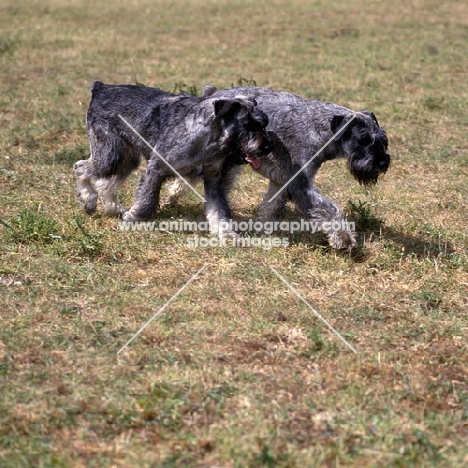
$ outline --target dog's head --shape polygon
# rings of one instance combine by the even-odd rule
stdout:
[[[223,151],[229,154],[233,162],[238,164],[249,163],[256,169],[260,163],[258,159],[266,156],[272,151],[272,144],[266,132],[266,128],[268,124],[268,116],[258,108],[255,100],[247,98],[244,96],[238,96],[234,98],[221,98],[213,100],[215,118],[219,120],[219,123],[224,134],[221,145]]]
[[[387,152],[388,140],[385,132],[379,125],[375,115],[371,112],[365,110],[348,115],[334,115],[330,121],[332,133],[336,134],[340,133],[339,139],[345,156],[348,161],[348,166],[351,173],[360,184],[368,185],[372,185],[377,183],[379,176],[385,173],[389,167],[391,158]]]

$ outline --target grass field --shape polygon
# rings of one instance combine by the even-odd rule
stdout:
[[[2,0],[0,11],[0,319],[0,467],[468,467],[468,257],[467,252],[468,186],[468,4],[457,1],[281,1],[57,0],[44,1]],[[75,193],[72,164],[89,156],[84,119],[89,99],[89,84],[96,79],[111,83],[141,83],[169,90],[200,90],[207,82],[221,87],[253,82],[354,108],[372,110],[388,133],[393,164],[376,189],[361,188],[349,175],[343,161],[326,162],[316,181],[321,191],[340,203],[359,227],[359,247],[351,254],[330,250],[320,236],[303,233],[290,236],[288,248],[187,248],[189,234],[160,232],[121,232],[115,218],[83,214]],[[253,218],[268,183],[248,168],[231,196],[235,220]],[[202,220],[204,207],[194,195],[187,195],[179,206],[161,210],[158,220]],[[272,265],[359,353],[353,354],[269,269]],[[117,351],[205,264],[207,268],[118,356]],[[136,175],[121,192],[124,205],[131,206]],[[299,219],[290,208],[287,219]]]

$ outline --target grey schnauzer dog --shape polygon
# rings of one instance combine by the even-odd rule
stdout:
[[[242,87],[219,90],[213,86],[207,85],[204,90],[204,95],[218,98],[239,96],[254,99],[269,118],[268,134],[274,141],[274,148],[269,157],[252,165],[262,175],[271,180],[258,213],[259,220],[275,220],[281,218],[287,199],[291,199],[302,214],[320,225],[336,221],[344,228],[326,232],[329,244],[336,249],[349,249],[356,245],[355,233],[351,231],[342,211],[337,203],[322,195],[314,185],[314,179],[323,162],[337,158],[345,158],[351,173],[360,184],[369,185],[376,184],[380,176],[386,172],[390,163],[390,157],[387,153],[388,141],[385,131],[380,127],[374,114],[365,110],[357,112],[335,104],[316,100],[307,100],[292,94],[267,88],[251,87]],[[305,168],[282,191],[282,187],[289,182],[301,168]],[[324,148],[329,140],[333,140]]]
[[[174,177],[175,171],[184,177],[203,177],[206,200],[205,210],[208,220],[216,226],[220,220],[227,220],[231,218],[225,187],[229,185],[237,166],[267,155],[271,149],[271,143],[266,134],[267,118],[252,99],[222,97],[218,98],[196,97],[186,94],[175,95],[155,88],[131,85],[106,85],[98,81],[91,85],[92,98],[86,117],[91,154],[89,159],[76,162],[74,166],[78,196],[87,214],[95,213],[98,197],[102,200],[104,211],[110,214],[123,214],[123,219],[129,221],[145,221],[154,218],[158,206],[161,186],[165,179]],[[126,179],[139,165],[142,157],[148,161],[146,171],[140,178],[133,206],[127,211],[117,202],[117,190]],[[134,131],[123,121],[122,116],[132,126]]]

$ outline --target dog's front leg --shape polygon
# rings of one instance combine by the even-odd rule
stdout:
[[[336,249],[350,249],[356,246],[356,238],[354,230],[352,229],[353,225],[347,221],[342,211],[337,203],[321,195],[319,190],[312,186],[307,190],[310,201],[312,207],[308,213],[304,213],[314,224],[316,228],[324,233],[330,246]]]
[[[147,221],[152,219],[155,217],[159,201],[160,192],[164,177],[158,168],[157,160],[151,159],[149,162],[145,173],[141,175],[136,192],[134,204],[128,211],[124,213],[123,218],[126,221]]]
[[[257,220],[262,222],[271,221],[279,221],[282,217],[286,204],[286,192],[280,190],[283,186],[271,180],[270,182],[257,213]]]
[[[229,228],[228,226],[231,219],[231,212],[228,204],[221,174],[212,175],[204,174],[204,181],[205,197],[206,201],[205,206],[205,214],[209,223],[211,233],[218,233],[220,237],[234,234]]]

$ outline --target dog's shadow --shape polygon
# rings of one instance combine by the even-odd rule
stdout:
[[[439,239],[437,240],[414,236],[394,229],[390,227],[383,226],[381,230],[380,236],[376,236],[376,240],[388,240],[401,247],[401,252],[403,256],[415,256],[418,258],[436,258],[443,254],[445,256],[455,252],[455,249],[452,243],[446,240]]]
[[[202,203],[197,203],[196,201],[189,203],[186,202],[169,205],[163,205],[158,208],[157,217],[157,221],[162,222],[174,221],[175,220],[200,223],[201,222],[206,221]]]
[[[390,253],[396,254],[403,258],[410,257],[435,259],[441,256],[446,256],[456,252],[453,244],[447,240],[430,238],[421,233],[421,236],[412,235],[389,226],[380,218],[373,215],[368,206],[362,203],[354,204],[350,202],[347,207],[347,220],[354,223],[356,228],[358,245],[355,249],[337,251],[328,246],[327,240],[323,234],[303,232],[292,235],[290,244],[307,243],[313,248],[322,252],[326,255],[333,251],[338,255],[347,256],[357,263],[364,263],[375,255],[366,245],[381,242]]]
[[[355,222],[356,229],[358,233],[358,247],[352,255],[353,259],[358,262],[366,261],[370,254],[364,247],[364,242],[382,242],[387,244],[386,247],[395,253],[397,252],[402,258],[412,256],[419,258],[436,258],[441,255],[447,255],[455,251],[453,244],[445,240],[439,239],[435,240],[424,236],[419,237],[398,230],[392,227],[386,226],[384,221],[380,218],[374,215],[367,204],[362,202],[354,203],[349,200],[346,210],[348,216],[348,220]]]
[[[351,251],[345,250],[336,250],[330,247],[323,233],[302,232],[290,233],[275,232],[270,235],[289,238],[289,245],[298,244],[307,244],[309,248],[319,251],[326,255],[334,251],[337,255],[350,257],[354,263],[364,263],[375,255],[365,244],[369,244],[381,242],[386,244],[386,248],[397,254],[402,258],[413,256],[420,259],[425,258],[435,259],[442,255],[447,256],[455,251],[453,244],[447,240],[427,238],[423,236],[415,236],[386,225],[382,219],[355,210],[351,214],[348,209],[348,221],[355,222],[359,246]],[[182,220],[199,223],[206,221],[202,206],[195,201],[191,203],[180,203],[160,207],[158,221]],[[292,209],[286,208],[283,219],[285,221],[297,221],[297,213]],[[248,223],[251,217],[239,215],[235,217],[237,223],[244,222]],[[263,235],[255,232],[247,232],[243,235]]]
[[[396,254],[401,258],[415,257],[419,259],[427,258],[434,259],[454,253],[455,249],[452,243],[446,240],[439,239],[437,240],[412,235],[384,225],[382,225],[379,231],[367,232],[362,232],[358,233],[358,247],[350,253],[352,260],[357,263],[364,263],[374,255],[364,244],[381,242],[385,245],[385,249],[390,253]]]
[[[402,258],[413,257],[420,259],[426,258],[435,259],[455,252],[454,246],[451,242],[444,240],[438,241],[410,235],[389,227],[382,226],[380,232],[358,232],[358,246],[352,250],[336,250],[329,246],[324,235],[320,233],[299,233],[293,234],[290,238],[290,245],[295,244],[308,244],[310,248],[321,252],[325,255],[329,255],[333,251],[336,255],[348,257],[355,263],[364,263],[374,257],[375,253],[365,245],[381,242],[385,244],[385,248],[390,252],[398,255]]]

